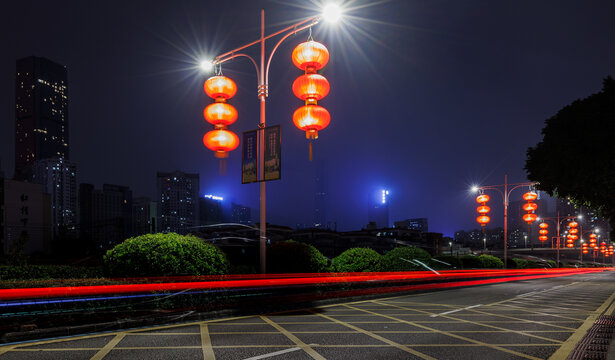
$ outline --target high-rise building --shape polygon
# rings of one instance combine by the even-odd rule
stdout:
[[[106,250],[132,236],[132,192],[129,187],[116,185],[104,184],[102,189],[97,189],[91,184],[81,183],[79,189],[79,204],[80,210],[81,232],[82,238],[90,243],[91,247],[101,250]]]
[[[37,160],[49,158],[69,159],[68,104],[67,71],[65,67],[45,58],[32,56],[17,61],[16,68],[15,115],[15,179],[22,180],[29,180],[29,167]]]
[[[76,229],[78,200],[77,185],[77,168],[76,164],[61,158],[47,158],[34,161],[29,167],[29,172],[30,176],[29,181],[43,185],[43,191],[47,194],[51,195],[51,213],[52,235],[55,237],[61,233],[66,234],[74,233]]]
[[[424,233],[428,232],[428,219],[426,218],[416,218],[414,219],[408,219],[394,222],[395,227],[397,228],[412,229],[417,230]]]
[[[198,195],[199,193],[199,174],[191,174],[178,171],[167,173],[157,172],[157,200],[159,207],[159,231],[168,232],[176,232],[182,234],[189,232],[194,227],[198,225],[199,221]]]
[[[251,225],[252,223],[251,215],[251,211],[250,207],[238,204],[232,203],[231,206],[231,221],[234,223],[238,223],[247,225]]]
[[[375,224],[376,228],[385,228],[389,227],[389,191],[383,189],[370,194],[368,197],[368,223],[371,223]]]
[[[146,197],[133,198],[132,213],[132,230],[133,236],[136,236],[149,233],[157,233],[157,203]]]
[[[204,197],[199,197],[198,203],[199,207],[199,225],[207,225],[218,224],[224,222],[223,210],[222,205],[223,198],[215,195],[208,194],[203,196]]]
[[[43,192],[42,184],[37,184],[0,178],[0,254],[8,255],[42,253],[51,252],[50,195]]]

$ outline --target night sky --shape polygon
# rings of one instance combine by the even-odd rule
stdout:
[[[615,74],[615,1],[583,1],[402,0],[396,1],[344,1],[348,12],[340,25],[320,24],[313,28],[313,37],[330,48],[331,61],[321,73],[331,81],[330,96],[318,103],[329,110],[333,119],[314,144],[314,163],[309,163],[306,136],[292,124],[292,112],[303,103],[292,94],[291,84],[302,72],[292,65],[290,54],[294,46],[307,39],[307,31],[291,37],[280,48],[272,63],[267,125],[282,124],[283,149],[282,180],[268,183],[268,222],[291,226],[312,223],[316,170],[322,161],[328,197],[327,218],[341,230],[359,229],[367,223],[367,193],[384,188],[391,191],[390,221],[428,216],[431,230],[450,235],[456,230],[475,228],[475,200],[466,190],[473,184],[502,184],[505,172],[512,181],[524,181],[525,150],[539,142],[545,119],[570,102],[599,91],[603,77]],[[212,127],[202,118],[202,109],[211,102],[201,88],[207,75],[198,72],[198,60],[216,55],[259,38],[261,7],[266,9],[267,32],[318,12],[320,1],[31,1],[19,0],[0,3],[0,166],[7,176],[13,175],[14,149],[15,60],[32,55],[43,56],[68,67],[71,159],[79,165],[78,181],[100,185],[108,183],[131,186],[134,196],[155,196],[156,171],[179,170],[201,174],[201,194],[210,193],[253,207],[253,219],[258,220],[258,184],[241,185],[239,148],[230,155],[226,177],[218,174],[218,160],[202,144],[202,135]],[[239,120],[229,129],[237,133],[257,128],[259,111],[254,68],[248,61],[239,59],[223,65],[222,71],[238,83],[238,95],[230,101],[239,111]],[[499,216],[491,224],[501,225]],[[502,207],[492,200],[492,208]]]

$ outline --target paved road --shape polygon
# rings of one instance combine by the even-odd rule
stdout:
[[[526,359],[565,358],[600,313],[611,313],[615,307],[615,272],[601,273],[506,283],[339,304],[306,310],[226,319],[134,330],[0,347],[0,359],[147,359],[345,359]]]

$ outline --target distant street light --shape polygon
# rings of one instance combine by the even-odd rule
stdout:
[[[495,190],[502,194],[504,206],[504,268],[507,268],[507,257],[508,223],[507,225],[508,217],[508,210],[510,194],[516,189],[522,187],[527,186],[531,188],[537,184],[536,182],[514,183],[507,183],[507,175],[505,175],[505,180],[503,185],[473,186],[471,189],[473,193],[482,192],[486,190]],[[536,215],[532,213],[524,215],[524,221],[528,222],[528,224],[536,220]],[[485,215],[477,217],[477,220],[483,227],[490,219]],[[528,198],[524,200],[532,201],[535,197],[531,200]],[[487,199],[483,204],[485,206],[486,201],[488,201],[488,196]],[[477,202],[481,203],[478,198],[477,197]]]

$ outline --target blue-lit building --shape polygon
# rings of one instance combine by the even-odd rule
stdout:
[[[369,227],[384,228],[389,228],[389,191],[385,189],[382,189],[372,193],[368,197],[368,219]]]
[[[394,224],[395,228],[410,229],[417,230],[424,233],[428,232],[428,219],[426,218],[416,218],[412,219],[408,219],[400,221],[396,221]]]

